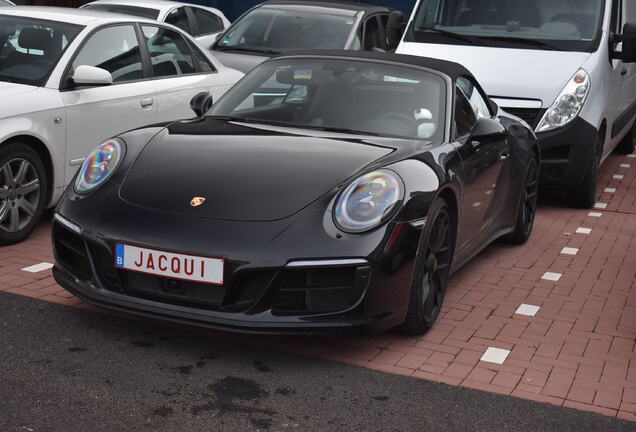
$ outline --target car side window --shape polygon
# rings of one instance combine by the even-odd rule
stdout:
[[[491,116],[490,111],[488,104],[475,85],[469,78],[461,77],[457,79],[457,84],[463,91],[470,102],[477,118],[488,118]]]
[[[118,83],[143,79],[143,70],[140,51],[136,33],[132,25],[116,25],[99,30],[91,36],[81,49],[73,62],[73,70],[82,65],[98,67],[109,71],[113,77],[113,82]]]
[[[182,36],[176,32],[172,30],[164,28],[151,26],[142,26],[143,33],[145,37],[152,64],[152,69],[154,77],[167,77],[195,73],[196,69],[191,50],[188,44]]]
[[[376,16],[368,18],[364,25],[364,34],[363,38],[364,50],[370,51],[374,48],[380,48],[384,49],[384,45],[382,42],[382,34],[379,22]]]
[[[173,25],[190,34],[192,31],[185,8],[186,7],[179,7],[169,12],[165,20],[166,23]]]
[[[210,12],[196,7],[192,7],[191,9],[194,15],[198,28],[197,36],[201,35],[205,35],[220,32],[224,30],[224,24],[222,19],[218,16]]]
[[[467,136],[471,133],[473,128],[477,121],[477,116],[467,96],[460,86],[456,84],[455,95],[455,111],[454,115],[455,131],[455,138],[459,138]]]

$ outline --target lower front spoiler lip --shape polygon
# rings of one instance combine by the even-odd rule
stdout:
[[[341,321],[317,321],[287,322],[275,321],[269,322],[257,319],[251,319],[244,315],[239,319],[230,319],[220,316],[215,316],[213,312],[205,311],[196,312],[192,309],[184,308],[178,309],[165,306],[157,302],[119,295],[115,296],[97,289],[83,287],[80,281],[57,267],[53,267],[53,274],[55,281],[72,294],[86,302],[107,309],[155,319],[217,330],[251,334],[283,334],[287,335],[328,334],[352,334],[363,333],[367,327],[388,317],[382,316],[354,319],[347,319],[341,316]]]

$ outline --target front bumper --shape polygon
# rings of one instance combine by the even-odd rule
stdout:
[[[319,261],[315,258],[273,264],[247,259],[228,259],[225,265],[226,281],[224,286],[218,287],[180,281],[118,269],[114,266],[113,245],[120,240],[85,231],[67,219],[56,215],[53,228],[53,245],[56,262],[53,272],[55,280],[68,291],[87,302],[105,308],[138,315],[203,327],[249,333],[314,334],[372,332],[380,331],[399,325],[406,315],[413,260],[405,261],[399,268],[388,271],[383,263],[361,258],[349,259],[338,258]],[[145,243],[139,246],[162,249],[166,247]]]
[[[593,146],[597,144],[598,131],[593,125],[578,117],[573,122],[565,126],[551,131],[537,133],[541,154],[541,167],[540,186],[545,189],[564,191],[570,191],[578,187],[584,178]]]

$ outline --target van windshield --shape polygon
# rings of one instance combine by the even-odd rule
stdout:
[[[411,42],[475,45],[514,48],[570,51],[593,51],[598,45],[605,0],[422,0],[405,40]]]

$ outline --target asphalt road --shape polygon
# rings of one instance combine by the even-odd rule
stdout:
[[[0,292],[0,432],[203,431],[536,431],[544,432],[636,431],[636,424],[606,417],[472,390],[382,373],[360,368],[294,356],[262,349],[237,345],[191,332],[53,304]]]

